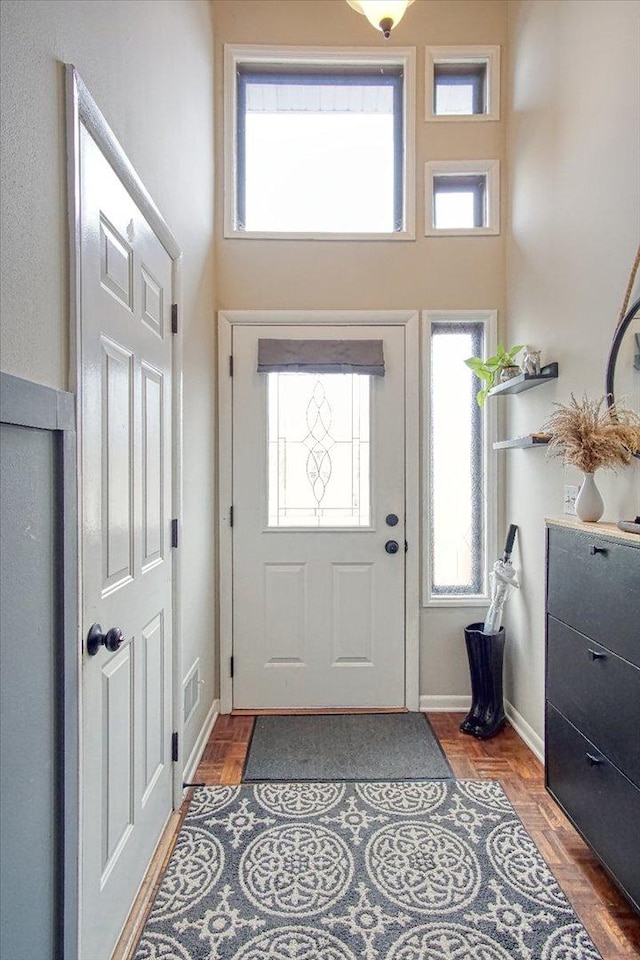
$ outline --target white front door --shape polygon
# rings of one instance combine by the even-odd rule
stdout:
[[[233,708],[401,707],[405,705],[405,492],[404,329],[397,327],[233,326]],[[257,372],[258,338],[383,340],[385,376]]]
[[[171,735],[172,644],[171,553],[171,339],[172,261],[85,127],[81,125],[80,160],[81,397],[82,621],[85,636],[93,623],[101,624],[103,634],[115,627],[123,633],[107,636],[112,650],[101,644],[92,656],[85,645],[83,650],[81,920],[81,960],[108,960],[129,911],[172,806]]]

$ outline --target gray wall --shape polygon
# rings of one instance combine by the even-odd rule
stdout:
[[[0,956],[13,960],[36,960],[58,956],[61,948],[59,899],[62,885],[61,834],[58,821],[63,771],[59,751],[61,728],[59,713],[62,660],[60,592],[59,586],[61,511],[57,481],[60,468],[57,433],[2,423],[0,427],[0,675],[2,686],[0,701],[0,762],[2,770],[0,837],[0,887],[2,891],[2,914],[0,924]]]

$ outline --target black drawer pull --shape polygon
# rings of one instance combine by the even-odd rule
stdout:
[[[595,757],[595,756],[587,752],[586,758],[590,765],[593,766],[599,765],[604,762],[602,758]]]
[[[606,659],[607,655],[604,653],[588,648],[588,652],[592,660],[595,661],[601,659]]]
[[[608,553],[608,549],[604,547],[599,547],[595,545],[590,545],[589,551],[590,555],[594,556],[598,554],[606,555]]]

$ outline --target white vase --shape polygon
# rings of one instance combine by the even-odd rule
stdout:
[[[604,503],[596,485],[593,473],[585,473],[582,485],[575,503],[576,514],[581,521],[588,522],[596,522],[602,517],[604,510]]]

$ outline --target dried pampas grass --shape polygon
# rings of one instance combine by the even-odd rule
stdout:
[[[614,469],[629,463],[633,454],[640,451],[640,416],[631,410],[614,404],[607,406],[604,397],[596,401],[584,396],[580,404],[571,393],[571,399],[568,405],[556,404],[556,410],[542,428],[551,434],[548,451],[550,456],[560,456],[565,464],[573,465],[586,473],[592,473],[600,467]]]

